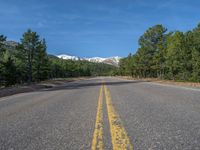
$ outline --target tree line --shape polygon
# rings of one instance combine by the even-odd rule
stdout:
[[[128,57],[121,59],[118,72],[119,75],[127,75],[140,78],[148,78],[146,77],[157,78],[174,80],[185,81],[189,81],[200,82],[200,24],[192,30],[186,32],[176,31],[172,32],[168,32],[166,28],[162,25],[156,25],[146,30],[144,34],[139,38],[139,47],[134,55],[130,54],[129,53]]]
[[[110,65],[105,64],[101,63],[94,63],[80,60],[76,61],[72,60],[66,60],[60,59],[52,55],[47,55],[47,45],[45,39],[40,38],[40,37],[37,33],[32,31],[29,28],[22,36],[20,43],[14,44],[7,44],[6,38],[4,35],[0,35],[0,87],[7,86],[11,86],[17,84],[22,84],[26,83],[39,82],[47,79],[58,78],[74,77],[83,76],[94,76],[107,75],[111,75],[116,68]]]

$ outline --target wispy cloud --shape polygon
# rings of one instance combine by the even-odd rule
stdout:
[[[176,0],[123,0],[104,0],[100,1],[94,0],[61,0],[57,1],[43,0],[5,0],[0,1],[0,18],[1,22],[0,27],[0,32],[12,39],[20,39],[21,35],[27,28],[31,28],[47,39],[49,49],[72,49],[80,53],[84,50],[85,53],[94,50],[101,50],[106,53],[108,48],[110,51],[108,53],[117,53],[113,55],[121,54],[126,55],[132,50],[138,48],[137,40],[144,32],[147,28],[158,23],[164,25],[171,30],[179,29],[184,31],[193,28],[200,19],[199,15],[200,11],[199,7],[200,1]]]

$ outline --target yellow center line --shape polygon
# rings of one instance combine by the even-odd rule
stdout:
[[[132,150],[133,148],[133,147],[129,139],[124,127],[123,126],[119,116],[115,110],[112,103],[110,92],[107,88],[105,84],[104,86],[104,90],[106,99],[106,103],[108,112],[108,116],[110,127],[111,136],[112,142],[113,150]]]
[[[101,86],[100,91],[98,102],[98,104],[96,118],[95,128],[93,136],[92,145],[91,149],[93,150],[100,149],[98,150],[103,150],[103,86]]]

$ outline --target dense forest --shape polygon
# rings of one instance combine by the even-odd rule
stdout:
[[[19,43],[8,43],[5,36],[0,35],[0,87],[9,86],[17,84],[29,83],[34,82],[39,82],[43,80],[55,78],[80,77],[78,76],[92,76],[111,75],[116,71],[116,67],[109,65],[101,63],[94,63],[86,61],[82,61],[66,60],[60,59],[52,55],[47,55],[47,45],[45,39],[41,39],[39,35],[35,32],[34,32],[29,29],[28,31],[24,33]]]
[[[187,81],[200,82],[200,23],[197,27],[190,31],[185,32],[177,31],[172,32],[168,32],[166,28],[161,25],[156,25],[148,29],[139,39],[139,48],[135,54],[129,54],[128,57],[121,59],[120,63],[119,72],[120,75],[126,75],[141,78],[147,78],[145,77],[156,78],[167,79],[181,81]]]

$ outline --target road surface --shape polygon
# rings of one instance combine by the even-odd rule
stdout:
[[[144,150],[148,149],[159,150],[163,149],[172,150],[178,149],[193,150],[200,150],[200,90],[159,84],[149,82],[135,81],[130,81],[122,79],[98,77],[74,82],[55,88],[35,92],[19,94],[7,97],[0,98],[0,150],[54,150],[76,150],[80,149],[84,150],[91,149],[127,149]]]

